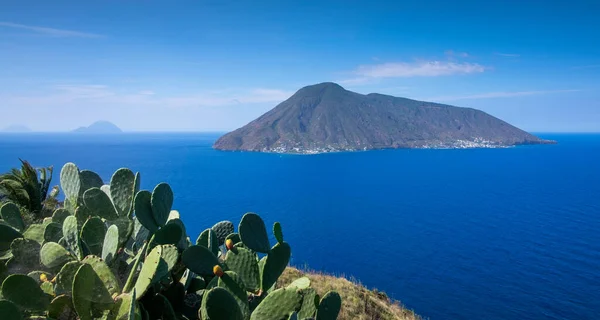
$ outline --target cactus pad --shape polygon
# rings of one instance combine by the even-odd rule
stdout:
[[[160,229],[155,233],[153,242],[160,245],[170,244],[177,245],[179,242],[183,233],[181,228],[179,225],[172,223],[174,224],[168,224]]]
[[[63,191],[66,197],[72,205],[77,203],[77,200],[80,194],[81,183],[80,179],[79,170],[75,164],[71,163],[67,163],[62,167],[60,174],[60,183]]]
[[[171,188],[168,184],[164,183],[159,183],[155,188],[152,193],[151,202],[151,206],[155,221],[160,226],[165,225],[169,216],[170,212],[172,208],[173,200],[173,193]]]
[[[217,223],[211,228],[215,233],[217,237],[218,243],[218,245],[223,245],[228,235],[233,233],[234,231],[234,225],[232,222],[228,221],[222,221]]]
[[[93,269],[95,273],[99,278],[107,291],[109,292],[111,296],[120,293],[121,290],[119,282],[111,270],[102,259],[97,256],[90,255],[81,261],[82,264],[86,264],[90,265]]]
[[[170,272],[177,263],[179,258],[179,252],[177,248],[173,245],[162,245],[162,248],[161,257],[167,265],[168,271]]]
[[[14,203],[8,202],[0,207],[0,215],[3,220],[11,226],[17,230],[22,231],[25,229],[25,225],[22,219],[20,210]]]
[[[118,215],[114,206],[109,196],[99,188],[93,188],[86,190],[83,196],[83,200],[86,206],[92,214],[107,220],[113,220],[118,218]]]
[[[45,227],[44,232],[44,242],[57,242],[63,237],[62,230],[62,225],[58,223],[54,222],[52,222]]]
[[[310,287],[310,279],[306,277],[302,277],[295,280],[290,284],[286,287],[289,288],[294,287],[298,289],[306,289]]]
[[[34,240],[43,245],[44,239],[45,226],[41,224],[31,224],[23,233],[23,238]]]
[[[57,243],[53,242],[48,242],[43,245],[40,251],[40,259],[42,264],[47,267],[53,269],[63,265],[64,264],[75,259],[66,249]]]
[[[102,252],[101,256],[109,266],[116,257],[119,246],[119,228],[115,225],[113,225],[108,228],[103,241]]]
[[[74,313],[72,300],[70,296],[66,295],[59,295],[53,299],[48,307],[48,317],[52,319],[68,319],[72,318],[72,314]]]
[[[288,289],[282,288],[272,292],[264,298],[264,299],[253,312],[250,319],[252,320],[267,319],[283,319],[287,318],[289,314],[300,309],[302,302],[302,295],[297,292],[296,289]]]
[[[205,230],[199,235],[199,236],[196,241],[196,244],[199,245],[203,246],[207,248],[216,256],[217,256],[220,250],[218,241],[216,233],[211,229],[210,228]]]
[[[65,218],[71,215],[69,211],[65,209],[61,208],[55,210],[52,216],[52,221],[58,223],[58,224],[62,224]]]
[[[20,311],[17,306],[13,303],[7,300],[0,300],[0,315],[3,320],[21,320],[23,319]]]
[[[275,222],[273,226],[273,233],[278,243],[282,243],[284,241],[281,224],[279,222]]]
[[[162,246],[157,246],[147,255],[145,259],[137,280],[135,284],[135,290],[138,296],[138,300],[142,297],[150,286],[158,281],[163,277],[168,274],[168,267],[164,260],[161,258],[162,252]]]
[[[78,232],[78,227],[77,218],[74,216],[69,216],[64,220],[62,228],[63,237],[66,244],[66,249],[74,255],[80,259],[83,257],[81,247],[81,243]]]
[[[239,247],[235,247],[226,253],[225,263],[229,269],[237,273],[241,278],[246,287],[250,291],[257,291],[260,287],[260,276],[258,262],[254,253],[247,249]]]
[[[135,174],[130,169],[122,168],[116,171],[111,178],[110,187],[110,194],[116,208],[119,216],[123,217],[129,215],[133,201],[133,198],[135,194]]]
[[[101,219],[97,217],[93,217],[86,221],[81,230],[81,239],[87,246],[91,254],[99,256],[102,254],[102,248],[106,232],[106,227]]]
[[[330,291],[324,295],[320,302],[317,312],[316,317],[317,320],[336,320],[341,309],[341,298],[339,294],[334,291]]]
[[[93,313],[95,309],[103,305],[110,305],[113,301],[111,295],[104,285],[102,281],[93,269],[91,265],[87,264],[82,264],[79,268],[75,275],[72,288],[73,302],[74,307],[81,320],[89,320],[94,318]]]
[[[83,170],[79,172],[80,186],[80,193],[84,193],[86,190],[96,187],[94,188],[99,188],[104,184],[100,176],[96,173],[92,171],[88,170]]]
[[[42,291],[37,282],[37,281],[26,275],[20,274],[14,274],[7,277],[2,284],[2,294],[3,298],[8,300],[20,307],[28,310],[37,311],[45,311],[50,302],[49,296]]]
[[[261,289],[264,291],[268,289],[276,282],[279,277],[283,272],[288,265],[291,254],[291,249],[289,245],[285,242],[281,243],[278,243],[273,247],[269,253],[265,258],[264,265],[261,270]]]
[[[244,318],[235,298],[226,290],[220,287],[216,287],[205,293],[202,301],[200,313],[199,315],[202,320],[243,320]]]
[[[196,245],[188,248],[183,252],[182,257],[182,261],[188,269],[195,273],[199,275],[206,276],[213,276],[213,267],[220,264],[217,258],[210,250],[203,246]]]
[[[81,263],[76,261],[72,261],[63,265],[59,272],[56,276],[56,280],[55,293],[59,295],[62,294],[66,294],[71,292],[74,278],[77,272],[81,265]]]
[[[238,228],[241,240],[248,248],[254,251],[264,253],[268,253],[270,248],[269,241],[265,225],[262,219],[257,214],[253,213],[246,213],[242,218]]]
[[[26,273],[39,268],[40,254],[40,244],[34,240],[26,239],[19,239],[14,240],[11,244],[11,250],[13,257],[5,263],[10,273]]]
[[[317,309],[319,305],[319,298],[315,290],[311,288],[307,288],[302,290],[303,297],[301,309],[298,313],[298,317],[302,319],[314,317],[316,313]]]
[[[134,203],[135,215],[138,221],[147,229],[152,233],[156,232],[158,230],[159,226],[154,217],[151,204],[151,200],[152,194],[148,191],[144,190],[138,192],[135,197]]]

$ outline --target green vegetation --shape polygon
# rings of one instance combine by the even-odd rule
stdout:
[[[53,170],[51,166],[47,168],[35,168],[26,161],[20,160],[22,164],[21,169],[12,169],[10,172],[0,175],[0,199],[3,203],[9,201],[17,205],[26,215],[31,214],[34,219],[40,219],[52,213],[56,207],[58,203],[56,199],[59,191],[58,185],[49,192]]]
[[[272,229],[277,242],[271,247],[266,227],[261,217],[251,212],[243,216],[236,232],[232,222],[222,221],[203,231],[193,244],[177,211],[172,209],[175,196],[167,183],[158,184],[152,192],[140,189],[140,174],[125,168],[116,171],[107,185],[92,171],[81,170],[73,163],[66,164],[60,172],[60,183],[65,196],[64,206],[55,209],[51,216],[31,223],[22,218],[19,207],[41,213],[51,179],[52,170],[39,170],[40,174],[23,160],[23,170],[13,170],[9,178],[20,183],[8,183],[14,191],[1,208],[0,235],[0,320],[31,319],[191,319],[242,319],[246,320],[271,319],[336,319],[342,305],[340,294],[334,291],[318,294],[310,285],[310,280],[301,277],[285,287],[275,287],[290,261],[291,248],[284,238],[282,226],[276,222]]]
[[[331,291],[339,292],[342,302],[342,306],[337,320],[369,320],[373,319],[386,320],[421,320],[422,318],[411,310],[407,309],[397,301],[390,299],[386,294],[375,289],[371,290],[368,289],[352,278],[349,280],[342,276],[333,276],[309,270],[302,270],[292,267],[288,267],[278,280],[277,285],[278,288],[285,287],[298,280],[295,279],[308,279],[311,287],[315,290],[317,294],[323,295]]]

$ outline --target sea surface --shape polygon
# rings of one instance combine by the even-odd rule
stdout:
[[[258,212],[270,226],[275,221],[282,222],[285,238],[291,245],[294,265],[359,279],[366,286],[384,291],[418,313],[431,319],[600,319],[600,135],[567,135],[541,134],[542,138],[555,139],[559,144],[498,149],[446,150],[393,150],[313,155],[288,155],[215,151],[210,146],[219,134],[128,134],[116,136],[82,136],[62,134],[29,134],[25,135],[0,135],[0,172],[19,165],[18,158],[26,159],[36,166],[54,165],[56,185],[61,165],[70,161],[85,169],[96,170],[107,182],[116,168],[125,167],[141,172],[143,189],[152,189],[158,182],[169,182],[175,193],[174,208],[180,211],[192,238],[216,222],[227,219],[237,224],[244,212]]]

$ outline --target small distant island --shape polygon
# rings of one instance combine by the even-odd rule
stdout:
[[[3,129],[2,132],[9,133],[29,133],[33,131],[28,127],[24,125],[20,125],[16,124],[15,125],[11,125]]]
[[[374,93],[365,95],[349,91],[334,83],[322,83],[302,88],[287,100],[245,126],[226,134],[217,140],[213,147],[217,150],[307,154],[394,148],[499,148],[529,144],[551,144],[556,142],[541,139],[488,114],[483,111]]]
[[[72,133],[83,134],[118,134],[124,132],[118,127],[113,123],[106,121],[98,121],[86,127],[80,127],[72,131]]]

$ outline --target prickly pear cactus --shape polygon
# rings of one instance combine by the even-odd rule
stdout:
[[[100,176],[91,171],[78,169],[73,163],[67,163],[61,171],[61,183],[65,196],[65,206],[55,210],[52,216],[39,223],[25,224],[16,205],[6,204],[0,207],[0,280],[4,280],[1,287],[0,318],[9,320],[42,318],[72,320],[108,319],[113,320],[176,319],[298,319],[318,317],[325,320],[334,319],[339,311],[339,296],[332,292],[320,300],[307,278],[298,279],[286,288],[275,290],[275,284],[290,260],[291,248],[284,240],[281,225],[274,223],[273,234],[278,243],[271,247],[264,222],[257,214],[249,213],[242,217],[237,232],[231,221],[221,221],[204,230],[193,245],[178,211],[172,208],[174,199],[172,190],[167,183],[158,184],[152,192],[140,190],[140,175],[124,167],[114,172],[109,184],[104,185]]]

